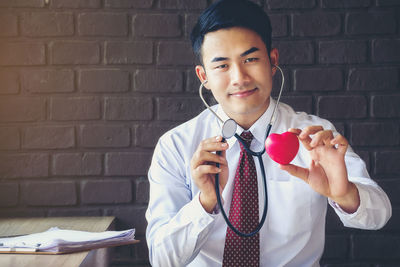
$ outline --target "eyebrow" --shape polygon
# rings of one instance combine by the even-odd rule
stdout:
[[[258,51],[260,50],[256,47],[253,47],[247,50],[241,54],[240,53],[240,57],[243,57],[254,52]]]
[[[212,64],[214,62],[223,61],[229,59],[226,57],[215,57],[211,60]]]
[[[259,48],[255,47],[251,47],[251,48],[247,50],[241,54],[240,53],[240,57],[243,57],[257,51],[259,51]],[[211,60],[212,64],[214,62],[223,61],[229,59],[226,57],[215,57]]]

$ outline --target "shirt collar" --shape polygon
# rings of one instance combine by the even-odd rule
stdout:
[[[270,96],[270,103],[267,109],[262,115],[248,130],[252,133],[257,144],[255,148],[260,149],[261,149],[264,144],[265,140],[265,136],[266,130],[276,104],[276,101]],[[224,121],[230,118],[228,116],[222,109],[221,105],[218,105],[216,109],[217,115]],[[227,140],[230,148],[237,140],[236,138],[233,137]],[[237,128],[236,132],[239,136],[244,130],[239,124]],[[220,130],[222,128],[223,123],[217,119]],[[255,145],[253,141],[252,146]]]

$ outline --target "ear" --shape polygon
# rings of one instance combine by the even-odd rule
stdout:
[[[196,65],[195,70],[196,74],[199,79],[201,83],[203,83],[207,82],[207,78],[206,73],[204,67],[200,65]],[[204,87],[208,89],[209,89],[205,83]]]
[[[277,48],[273,48],[272,50],[271,48],[270,56],[270,60],[272,71],[272,75],[275,75],[276,71],[276,67],[275,69],[273,65],[278,65],[279,63],[279,53]]]

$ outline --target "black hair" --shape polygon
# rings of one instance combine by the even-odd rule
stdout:
[[[207,33],[227,28],[236,27],[243,27],[252,30],[257,33],[265,44],[269,55],[271,48],[271,40],[272,30],[270,20],[268,16],[261,7],[254,3],[246,0],[219,0],[208,7],[200,16],[190,35],[193,51],[201,63],[202,61],[201,48],[203,43],[204,37]]]

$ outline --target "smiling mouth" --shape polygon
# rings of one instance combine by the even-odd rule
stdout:
[[[229,96],[240,97],[240,98],[249,96],[253,94],[256,90],[258,90],[257,86],[256,88],[249,90],[236,92],[234,93],[230,93]]]

